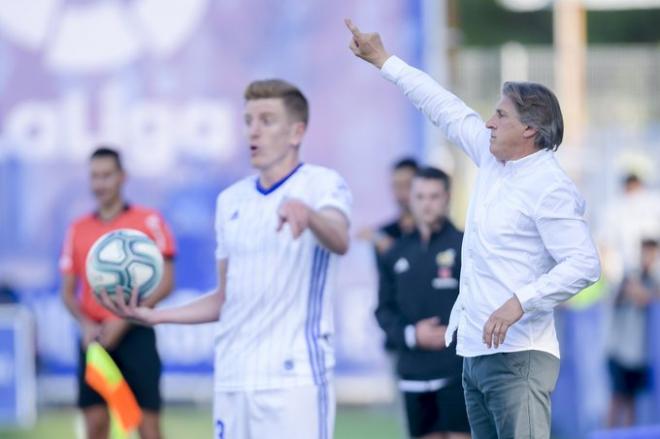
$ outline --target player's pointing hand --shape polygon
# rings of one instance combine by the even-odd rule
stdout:
[[[352,38],[349,47],[354,54],[380,69],[390,55],[385,49],[378,33],[362,33],[356,25],[349,19],[345,19],[345,24],[352,34]]]
[[[285,223],[289,224],[293,238],[296,239],[309,227],[310,217],[311,212],[308,206],[300,200],[292,199],[288,199],[281,204],[278,210],[279,221],[277,229],[278,233],[282,229]]]

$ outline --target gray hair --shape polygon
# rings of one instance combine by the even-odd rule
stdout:
[[[502,87],[502,94],[508,97],[513,102],[522,123],[538,130],[534,140],[536,145],[540,149],[557,150],[562,141],[564,128],[561,110],[557,99],[553,92],[541,84],[530,82],[505,82]]]

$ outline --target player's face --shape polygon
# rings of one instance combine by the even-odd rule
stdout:
[[[413,179],[411,191],[411,211],[417,223],[431,226],[437,223],[445,217],[448,213],[449,195],[443,182],[436,179],[431,179],[417,177]]]
[[[486,123],[487,128],[491,129],[490,146],[490,151],[498,160],[503,161],[515,160],[523,157],[528,154],[528,140],[531,128],[521,122],[517,111],[513,103],[510,98],[506,96],[502,96],[496,107],[495,113]]]
[[[298,149],[301,142],[305,129],[304,123],[294,120],[287,112],[282,99],[278,98],[268,98],[247,101],[244,116],[246,129],[250,150],[250,159],[252,166],[261,171],[266,170],[289,159],[297,159]]]
[[[392,188],[395,199],[399,207],[402,211],[407,212],[410,210],[410,194],[412,182],[415,172],[412,168],[402,168],[401,169],[395,170],[392,175]]]
[[[110,157],[101,157],[90,160],[90,181],[93,194],[100,206],[106,206],[116,201],[121,195],[121,189],[124,182],[124,173],[118,166],[115,160]]]

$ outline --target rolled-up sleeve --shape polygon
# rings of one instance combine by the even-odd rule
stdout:
[[[584,218],[585,204],[577,191],[564,185],[560,185],[549,190],[540,200],[535,217],[536,226],[546,249],[556,263],[554,267],[534,281],[515,292],[525,312],[550,311],[558,304],[566,300],[598,280],[600,276],[600,264],[597,251]]]

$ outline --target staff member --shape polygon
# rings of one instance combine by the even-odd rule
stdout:
[[[415,232],[400,238],[381,260],[379,298],[376,316],[379,324],[396,348],[398,360],[399,387],[404,396],[409,432],[412,437],[437,438],[453,438],[466,437],[469,429],[461,381],[462,359],[456,355],[454,344],[445,348],[444,337],[451,310],[458,295],[462,234],[447,218],[450,189],[450,180],[446,173],[434,168],[425,168],[418,171],[412,183],[411,196],[411,209],[416,225]]]

